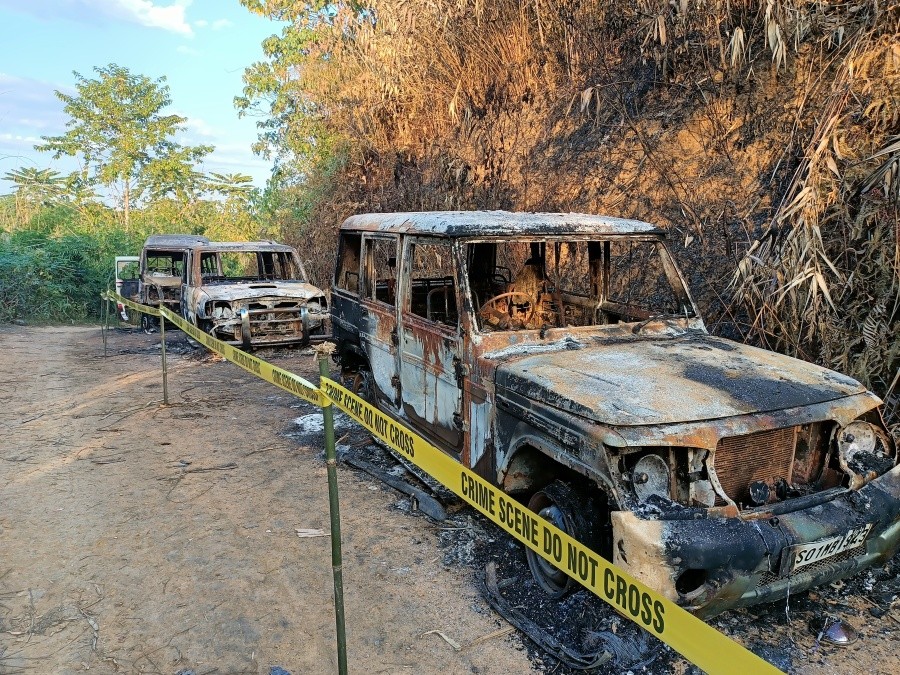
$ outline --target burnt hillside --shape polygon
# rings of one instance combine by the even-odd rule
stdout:
[[[900,6],[871,1],[741,0],[703,2],[656,0],[621,3],[592,1],[371,0],[363,6],[338,3],[337,12],[311,24],[302,14],[281,13],[294,24],[269,48],[273,75],[283,74],[273,140],[304,158],[303,179],[293,192],[302,219],[287,219],[287,235],[302,248],[333,252],[335,227],[349,214],[366,211],[473,209],[579,211],[637,218],[665,225],[712,330],[816,361],[855,375],[883,395],[888,392],[900,365],[900,226],[898,220],[900,149]],[[311,256],[314,279],[323,284],[330,273],[333,256]],[[294,53],[288,48],[302,36],[304,50]]]

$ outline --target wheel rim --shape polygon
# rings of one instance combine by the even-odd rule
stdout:
[[[567,587],[568,576],[544,558],[535,554],[535,564],[545,581],[550,585],[558,592],[562,591]],[[557,505],[551,504],[540,511],[538,514],[563,531],[568,533],[564,517],[562,512]]]
[[[563,596],[573,587],[574,583],[567,574],[529,548],[526,552],[529,567],[537,584],[552,598],[559,598]],[[572,524],[563,509],[550,496],[543,492],[539,492],[530,500],[529,507],[556,527],[568,534],[574,536]]]

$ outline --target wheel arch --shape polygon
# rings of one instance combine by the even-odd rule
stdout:
[[[558,479],[582,485],[587,488],[600,490],[609,497],[613,497],[610,482],[598,471],[592,470],[576,460],[571,455],[545,439],[531,435],[518,438],[498,468],[498,482],[504,491],[511,494],[522,493],[532,493]]]

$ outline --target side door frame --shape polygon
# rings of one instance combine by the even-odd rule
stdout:
[[[363,232],[360,261],[360,305],[364,330],[360,330],[360,345],[368,362],[371,375],[371,392],[378,402],[393,411],[400,412],[401,390],[399,372],[399,352],[397,287],[395,282],[393,306],[377,298],[377,277],[372,241],[394,241],[394,259],[398,261],[401,249],[401,238],[399,234]],[[400,268],[400,263],[395,263],[395,270]]]
[[[463,346],[460,286],[460,271],[458,267],[455,241],[446,238],[410,235],[404,237],[402,244],[399,291],[397,295],[399,344],[398,349],[398,362],[401,384],[401,403],[404,416],[431,435],[441,439],[441,445],[457,454],[462,452],[465,426],[463,398],[462,364]],[[457,309],[457,322],[455,327],[423,317],[412,310],[414,246],[446,246],[452,270],[454,303]]]

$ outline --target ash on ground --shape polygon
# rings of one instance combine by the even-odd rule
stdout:
[[[530,574],[523,546],[460,500],[443,491],[438,496],[450,515],[447,520],[436,524],[444,566],[469,568],[477,579],[481,577],[488,562],[496,563],[498,587],[506,603],[532,621],[558,642],[582,654],[611,652],[613,659],[589,672],[599,675],[630,674],[661,675],[678,672],[688,675],[701,675],[702,670],[682,660],[676,652],[626,618],[586,589],[580,589],[559,600],[550,599],[537,585]],[[900,636],[900,563],[896,557],[885,566],[869,570],[851,578],[790,596],[788,600],[724,613],[708,622],[717,630],[742,642],[747,648],[786,673],[794,672],[806,664],[833,664],[849,655],[846,649],[818,642],[808,629],[812,619],[826,615],[847,620],[861,630],[861,642],[874,631]],[[376,443],[364,432],[352,432],[344,452],[358,455],[383,470],[424,490],[429,487],[412,475],[391,451]],[[586,671],[569,668],[525,636],[521,636],[536,669],[556,675],[572,675]],[[399,495],[393,508],[417,517],[425,517],[409,508],[409,498]]]

